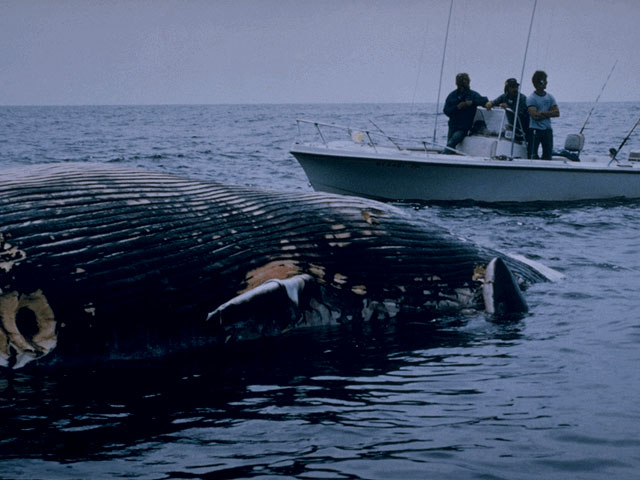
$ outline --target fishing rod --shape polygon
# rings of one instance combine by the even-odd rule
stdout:
[[[609,165],[615,160],[617,162],[616,157],[619,152],[628,140],[640,122],[640,118],[638,118],[638,119],[628,134],[624,139],[618,148],[619,149],[610,149],[610,153],[612,154],[612,157],[609,163]]]
[[[444,66],[448,39],[453,6],[453,0],[451,0],[449,13],[446,31],[444,47],[441,68],[437,99],[436,107],[434,128],[433,137],[433,144],[437,143],[436,142],[436,138],[439,104],[440,98],[443,73]]]
[[[528,35],[525,50],[521,73],[520,81],[518,86],[517,97],[514,114],[512,137],[510,156],[511,159],[513,159],[514,146],[516,137],[516,130],[519,119],[520,89],[522,84],[526,62],[532,28],[537,4],[537,0],[535,0],[534,5],[532,11]]]
[[[578,134],[582,134],[582,133],[586,126],[594,110],[596,105],[599,101],[600,97],[604,91],[607,84],[617,64],[618,60],[616,60],[611,70],[608,75],[604,84],[599,94],[596,99],[594,104],[585,121],[584,124]]]

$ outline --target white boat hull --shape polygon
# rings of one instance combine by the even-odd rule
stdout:
[[[334,144],[295,144],[291,151],[304,170],[313,188],[318,191],[352,195],[384,200],[452,201],[501,202],[551,202],[608,199],[621,197],[640,198],[640,165],[634,162],[614,162],[609,165],[608,159],[586,158],[579,162],[556,160],[547,161],[523,159],[503,160],[453,155],[445,155],[414,151],[373,148],[367,145],[340,148],[341,141]]]

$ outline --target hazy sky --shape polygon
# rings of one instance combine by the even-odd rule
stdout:
[[[436,102],[450,0],[0,0],[0,105],[155,104],[373,102]],[[640,100],[640,0],[538,0],[524,75],[523,93],[532,92],[530,78],[535,69],[545,69],[549,76],[548,90],[560,101],[595,101],[615,61],[619,61],[600,100]],[[520,78],[528,31],[534,0],[455,0],[446,55],[441,100],[454,88],[455,72],[465,71],[471,75],[472,88],[491,98],[500,94],[506,77]]]

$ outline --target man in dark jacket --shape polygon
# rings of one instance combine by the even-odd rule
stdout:
[[[519,122],[525,136],[526,141],[529,142],[530,138],[529,131],[529,116],[527,104],[527,99],[525,95],[521,93],[519,95],[519,84],[515,78],[510,78],[505,81],[504,93],[486,105],[487,110],[489,110],[496,105],[502,108],[507,109],[516,110],[516,105],[518,105],[518,114]],[[511,114],[508,118],[510,122],[514,121]],[[518,95],[520,99],[518,100]]]
[[[482,96],[478,93],[470,89],[470,79],[468,73],[460,73],[456,75],[456,83],[457,89],[450,93],[445,101],[444,112],[449,118],[448,127],[447,147],[443,153],[453,153],[449,149],[454,148],[461,142],[471,128],[476,111],[478,106],[484,106],[489,102],[488,98]]]

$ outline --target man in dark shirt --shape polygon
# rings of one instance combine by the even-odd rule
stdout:
[[[487,110],[489,110],[496,105],[502,108],[507,109],[516,110],[516,103],[518,106],[518,114],[519,122],[525,136],[526,141],[529,142],[530,138],[529,131],[529,116],[527,104],[527,99],[525,95],[521,93],[519,95],[519,84],[515,78],[510,78],[505,81],[504,93],[486,105]],[[509,120],[511,123],[513,120],[512,116],[508,116]]]
[[[463,139],[471,129],[477,108],[477,106],[484,106],[489,102],[488,98],[482,96],[478,93],[470,89],[470,79],[468,73],[460,73],[456,75],[456,83],[457,89],[450,93],[445,101],[444,112],[449,118],[447,144],[444,153],[452,153],[451,149],[456,147]]]

